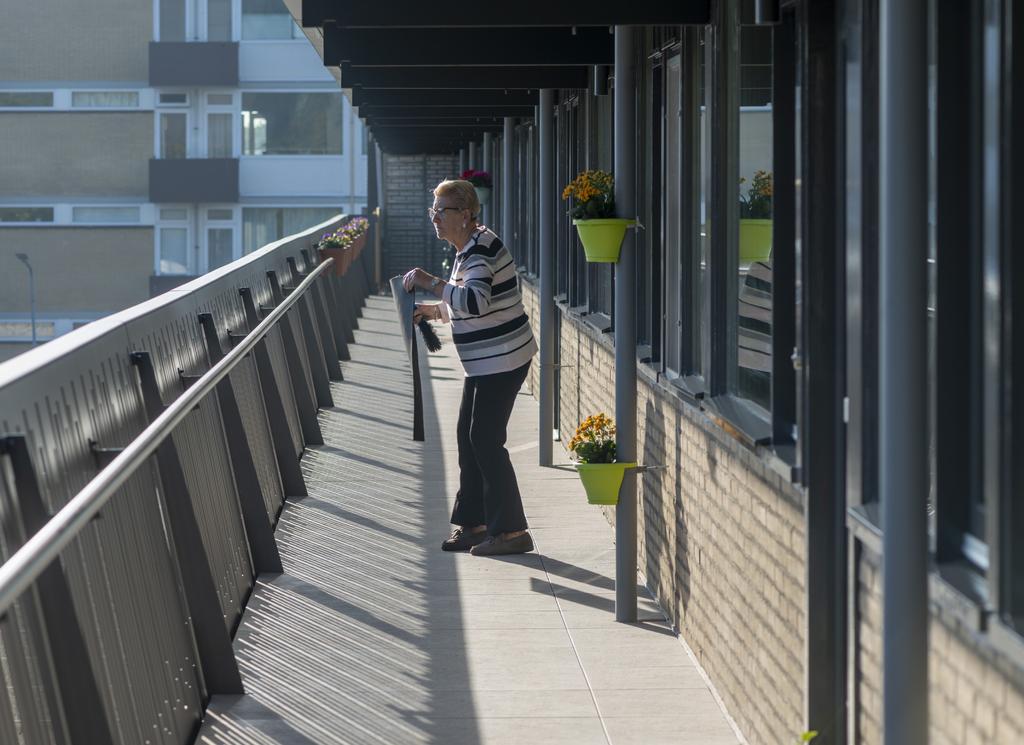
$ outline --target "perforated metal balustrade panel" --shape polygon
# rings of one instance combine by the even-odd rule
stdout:
[[[193,731],[200,717],[202,689],[188,615],[184,604],[151,468],[137,472],[61,555],[74,607],[114,739],[119,743],[181,743]],[[104,332],[102,320],[91,329],[92,341],[63,356],[57,356],[19,379],[8,382],[0,378],[0,433],[25,436],[46,511],[55,513],[100,470],[89,441],[109,448],[124,444],[136,436],[145,423],[125,330],[115,325]],[[52,708],[42,711],[43,702],[58,697],[55,684],[43,675],[42,689],[15,683],[13,693],[22,726],[49,727],[53,741],[62,741],[61,727],[55,725]],[[23,651],[38,661],[48,659],[44,643],[37,638]],[[16,512],[3,510],[4,535],[18,530]]]
[[[266,409],[260,390],[259,379],[253,359],[250,355],[240,363],[230,375],[232,384],[236,395],[240,413],[248,444],[253,454],[253,459],[269,519],[273,524],[283,505],[284,496],[280,473],[276,462],[271,435],[269,430]]]
[[[39,584],[21,596],[0,628],[0,733],[1,742],[58,743],[67,741],[64,719],[70,709],[52,678],[65,660],[54,660],[47,647],[49,625],[79,625],[85,650],[83,667],[94,680],[115,743],[186,743],[194,736],[206,694],[173,538],[167,531],[167,492],[152,458],[114,496],[63,552],[60,561],[72,615],[54,620],[37,600]],[[178,374],[199,375],[211,365],[197,314],[211,314],[223,349],[229,348],[228,330],[241,334],[249,327],[238,290],[248,287],[257,306],[272,303],[267,271],[275,271],[285,283],[296,284],[285,263],[324,231],[321,225],[301,236],[276,244],[151,301],[96,322],[0,366],[0,437],[23,437],[32,461],[28,468],[50,515],[65,505],[102,467],[91,446],[114,449],[135,439],[148,423],[132,352],[148,352],[164,404],[174,399],[188,383]],[[218,399],[212,393],[183,423],[173,437],[228,629],[232,627],[252,585],[252,565]],[[279,509],[283,494],[254,364],[249,359],[230,377],[269,516]],[[6,456],[0,456],[0,559],[7,557],[24,538],[18,506],[22,497]],[[272,361],[274,386],[284,405],[296,456],[304,447],[280,332],[273,331],[266,341]],[[311,383],[308,361],[300,356],[307,385]],[[300,325],[289,319],[296,334]]]

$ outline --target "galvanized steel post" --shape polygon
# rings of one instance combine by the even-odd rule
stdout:
[[[540,325],[539,446],[539,466],[551,466],[552,456],[554,401],[554,303],[554,252],[553,239],[555,196],[552,185],[553,169],[553,121],[554,89],[540,89],[538,115],[539,145],[539,225]]]
[[[879,460],[883,539],[883,649],[884,743],[923,744],[928,740],[928,682],[927,387],[920,384],[927,376],[927,190],[921,186],[928,183],[927,142],[927,3],[923,0],[883,0],[880,10],[880,239],[879,262],[880,286],[879,409]]]
[[[502,158],[502,170],[501,174],[502,182],[502,238],[508,246],[513,239],[512,195],[513,163],[514,119],[506,116],[503,121]],[[515,246],[516,251],[524,251],[524,246]]]
[[[483,134],[482,159],[482,170],[492,173],[493,167],[493,135],[490,131]],[[490,204],[482,208],[482,216],[484,224],[489,224],[492,216],[492,209]]]
[[[636,460],[636,384],[637,377],[635,315],[635,231],[627,230],[615,271],[614,330],[615,342],[615,411],[617,460],[627,462]],[[635,152],[636,132],[633,28],[629,26],[615,26],[614,157],[615,201],[619,217],[633,218],[636,212],[635,183]],[[627,471],[621,485],[616,512],[616,621],[634,623],[637,619],[636,579],[637,575],[636,544],[637,515],[635,471]]]

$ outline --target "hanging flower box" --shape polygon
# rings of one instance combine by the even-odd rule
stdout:
[[[622,243],[627,229],[635,225],[636,220],[621,218],[604,218],[602,219],[577,219],[572,221],[576,227],[583,247],[586,261],[593,263],[618,263]]]
[[[595,505],[617,505],[619,492],[626,470],[637,467],[637,462],[615,462],[613,463],[577,463],[576,467],[587,495],[588,503]]]

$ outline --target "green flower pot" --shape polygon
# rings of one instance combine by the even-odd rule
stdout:
[[[481,205],[487,205],[490,201],[492,189],[489,187],[483,187],[477,186],[474,187]]]
[[[769,260],[771,254],[772,240],[772,219],[741,219],[739,230],[739,259],[741,264],[747,264],[760,261],[765,262]]]
[[[598,505],[617,505],[619,492],[626,470],[637,466],[636,462],[595,463],[594,464],[578,463],[576,467],[587,495],[588,503]]]
[[[627,229],[635,224],[635,220],[619,218],[607,218],[603,219],[576,219],[572,222],[577,228],[584,249],[586,261],[597,263],[614,263],[618,261],[621,245]]]

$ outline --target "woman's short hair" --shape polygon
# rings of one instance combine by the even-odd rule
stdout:
[[[434,188],[433,193],[435,197],[447,197],[452,201],[452,205],[461,209],[468,209],[474,219],[478,218],[481,208],[475,187],[468,180],[446,179],[441,182]]]

